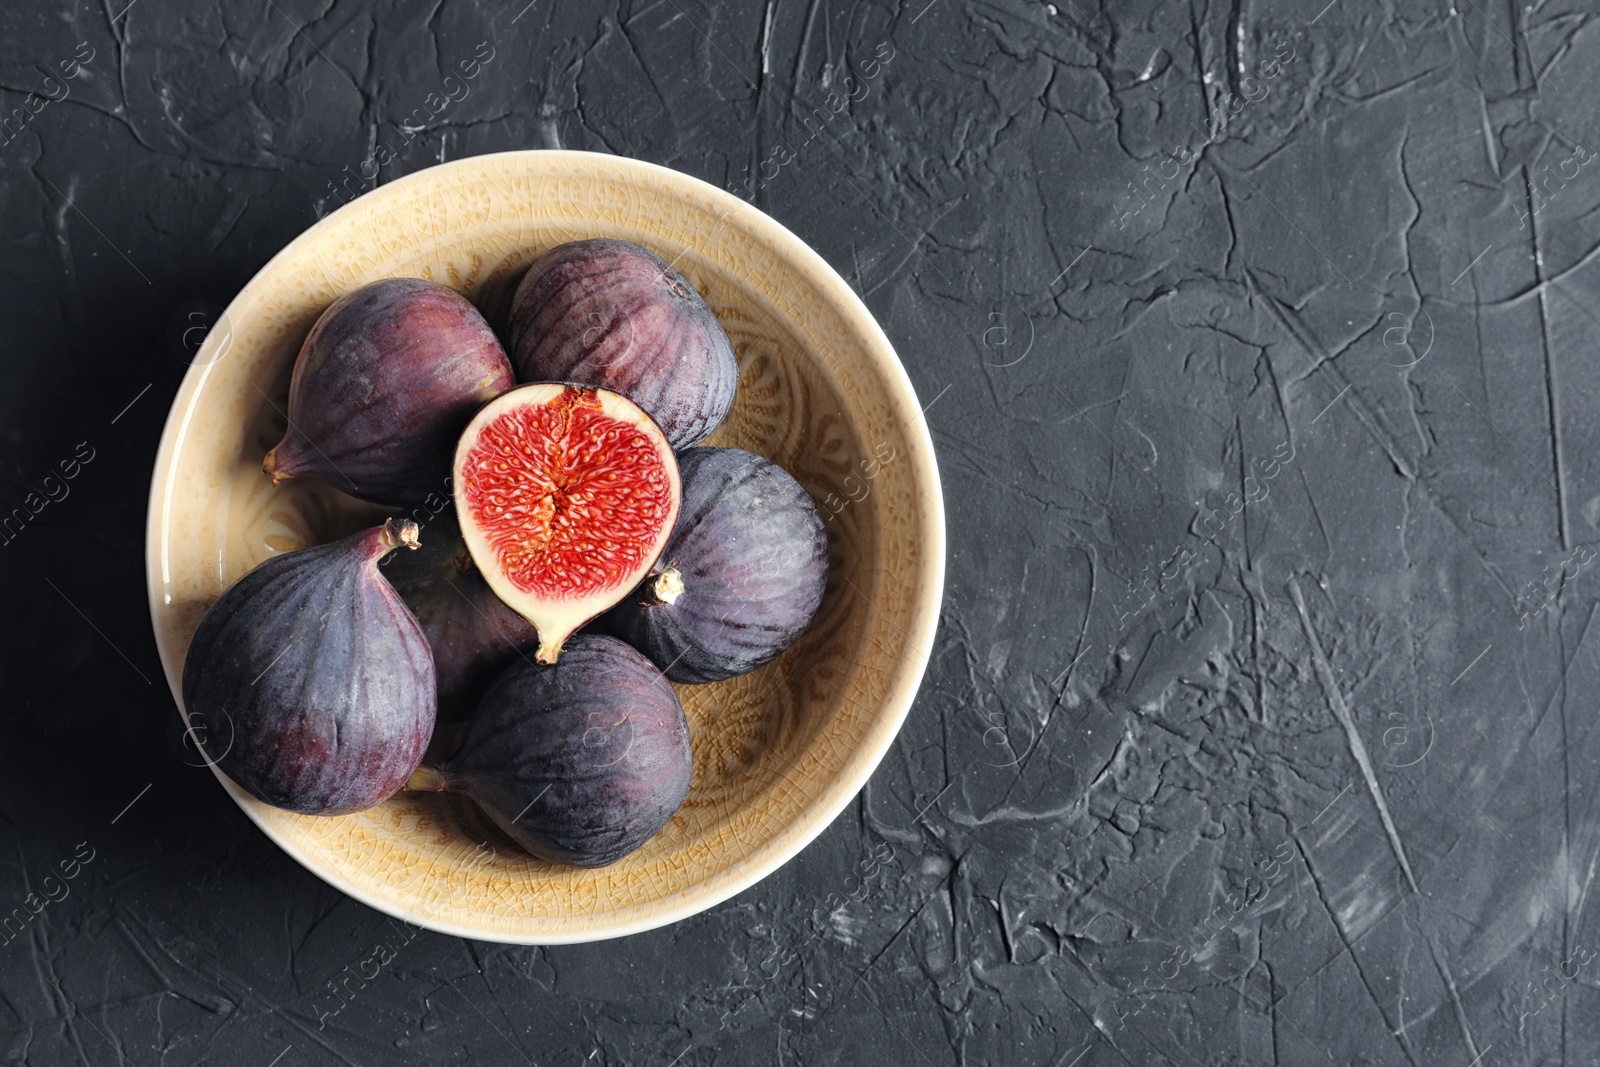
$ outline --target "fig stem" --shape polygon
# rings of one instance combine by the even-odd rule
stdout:
[[[290,476],[278,469],[276,458],[276,448],[272,448],[265,456],[262,463],[262,469],[270,478],[272,483],[275,487]]]
[[[443,791],[447,788],[445,776],[438,769],[427,766],[419,766],[409,778],[404,788],[409,791],[421,791],[434,792]]]
[[[381,535],[385,554],[401,546],[414,550],[420,547],[419,534],[420,529],[417,523],[410,519],[390,518],[385,521]]]
[[[535,656],[536,662],[546,665],[552,665],[556,663],[563,646],[566,635],[562,635],[559,639],[552,641],[541,634],[539,644]]]
[[[672,605],[683,593],[686,588],[681,574],[676,568],[668,567],[650,584],[650,595],[656,604]]]

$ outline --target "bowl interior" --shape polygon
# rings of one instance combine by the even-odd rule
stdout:
[[[838,814],[881,758],[911,703],[931,646],[942,580],[943,528],[931,445],[908,380],[883,335],[843,281],[789,232],[740,200],[686,176],[638,162],[587,153],[521,152],[467,159],[408,176],[361,198],[319,222],[274,258],[236,298],[202,348],[174,403],[155,469],[148,543],[152,612],[163,663],[176,696],[186,649],[201,618],[227,585],[268,556],[338,537],[385,514],[309,479],[272,487],[259,462],[284,431],[288,381],[298,346],[323,307],[351,288],[386,276],[418,276],[449,284],[476,302],[498,329],[521,271],[536,255],[563,242],[598,236],[622,237],[655,249],[700,289],[732,337],[740,364],[740,385],[731,416],[708,443],[756,451],[787,468],[819,503],[829,534],[831,572],[821,611],[803,639],[772,665],[727,683],[677,687],[690,721],[695,768],[689,798],[668,826],[642,849],[607,869],[575,871],[521,854],[468,800],[441,794],[404,794],[367,813],[335,818],[300,817],[259,804],[218,775],[251,818],[310,870],[374,907],[423,926],[481,939],[545,944],[614,936],[674,921],[738,892],[786,861]],[[229,723],[205,723],[208,746],[226,739]]]

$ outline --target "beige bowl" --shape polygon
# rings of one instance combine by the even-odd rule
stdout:
[[[733,413],[709,442],[760,452],[795,474],[829,520],[831,572],[820,614],[802,640],[772,665],[727,683],[677,688],[688,713],[694,752],[693,784],[681,812],[643,848],[609,868],[582,871],[530,859],[462,797],[405,793],[364,814],[327,818],[300,816],[262,805],[217,774],[238,805],[282,848],[330,884],[383,912],[448,934],[513,943],[581,942],[641,931],[682,919],[742,891],[784,864],[826,827],[868,780],[909,709],[931,651],[942,590],[945,533],[932,442],[909,380],[885,337],[857,296],[819,256],[779,224],[743,201],[690,177],[639,161],[581,152],[515,152],[464,159],[410,175],[365,195],[314,225],[262,268],[209,333],[173,404],[156,461],[148,520],[147,566],[154,631],[169,684],[178,700],[183,659],[201,617],[227,586],[270,555],[321,542],[370,523],[380,512],[309,479],[273,488],[260,469],[261,457],[283,432],[288,380],[299,345],[318,314],[341,293],[383,277],[418,276],[447,283],[475,301],[496,321],[524,267],[538,254],[562,242],[598,236],[625,238],[651,247],[675,265],[705,296],[734,340],[741,376]],[[227,743],[228,723],[198,723],[211,753]]]

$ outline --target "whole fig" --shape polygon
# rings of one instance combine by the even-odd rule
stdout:
[[[538,646],[538,629],[496,596],[473,561],[452,513],[448,510],[429,523],[417,552],[394,553],[383,560],[382,571],[415,615],[432,650],[437,676],[440,721],[465,721],[495,676],[520,655],[532,657]]]
[[[275,481],[311,474],[356,497],[386,505],[410,505],[430,498],[448,499],[454,446],[463,428],[481,405],[515,384],[510,364],[494,333],[473,305],[449,287],[418,278],[390,278],[364,286],[336,300],[317,320],[299,352],[291,380],[286,435],[266,456],[262,467]]]
[[[469,796],[522,847],[536,857],[583,867],[605,866],[634,851],[666,824],[687,796],[692,768],[687,722],[675,692],[648,660],[621,642],[604,636],[582,634],[571,638],[558,662],[549,667],[517,661],[493,683],[474,715],[461,748],[438,768],[424,767],[412,778],[412,789],[457,791]]]
[[[828,570],[826,531],[812,499],[790,474],[766,459],[738,449],[703,447],[685,450],[678,458],[683,497],[677,524],[651,575],[596,624],[597,629],[624,639],[644,653],[674,681],[696,683],[718,681],[751,671],[774,659],[803,633],[821,604]]]
[[[510,353],[520,382],[556,381],[598,387],[624,395],[645,411],[660,427],[675,450],[699,443],[723,420],[731,405],[739,375],[731,342],[709,306],[691,284],[653,252],[629,241],[596,239],[563,244],[535,260],[517,288],[510,313]]]
[[[228,743],[220,754],[203,745],[206,756],[247,792],[270,805],[305,814],[335,815],[372,808],[400,789],[418,765],[432,735],[435,719],[435,670],[425,636],[401,598],[378,571],[378,559],[397,547],[417,545],[417,526],[409,520],[393,520],[337,542],[274,556],[257,566],[226,591],[202,620],[186,656],[182,688],[186,713],[212,726]]]

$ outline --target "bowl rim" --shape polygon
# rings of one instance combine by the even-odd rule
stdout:
[[[494,160],[531,162],[556,159],[578,167],[589,161],[651,179],[669,195],[692,192],[691,200],[708,196],[826,293],[854,332],[867,340],[875,370],[886,379],[885,398],[918,462],[912,467],[916,494],[925,501],[919,532],[922,548],[906,627],[908,656],[889,687],[861,745],[849,757],[840,775],[817,791],[796,820],[778,830],[745,857],[754,867],[726,883],[691,887],[632,921],[529,935],[475,927],[414,913],[352,882],[340,868],[317,865],[285,829],[266,821],[254,800],[208,760],[212,772],[250,820],[285,853],[324,882],[377,911],[420,928],[486,942],[526,945],[583,943],[630,935],[676,923],[731,899],[772,875],[814,841],[861,791],[891,747],[915,699],[931,657],[945,581],[946,532],[943,499],[932,438],[910,377],[884,332],[859,295],[823,257],[773,217],[734,194],[688,174],[649,162],[606,153],[560,149],[527,149],[467,156],[418,170],[377,187],[321,216],[268,259],[229,302],[219,321],[231,322],[229,315],[255,283],[314,236],[324,222],[362,205],[361,211],[411,185],[446,180],[451,171],[467,171]],[[231,335],[210,330],[173,396],[154,461],[146,520],[145,562],[148,604],[156,648],[178,711],[187,718],[182,699],[181,666],[163,636],[160,576],[175,457],[200,391]]]

